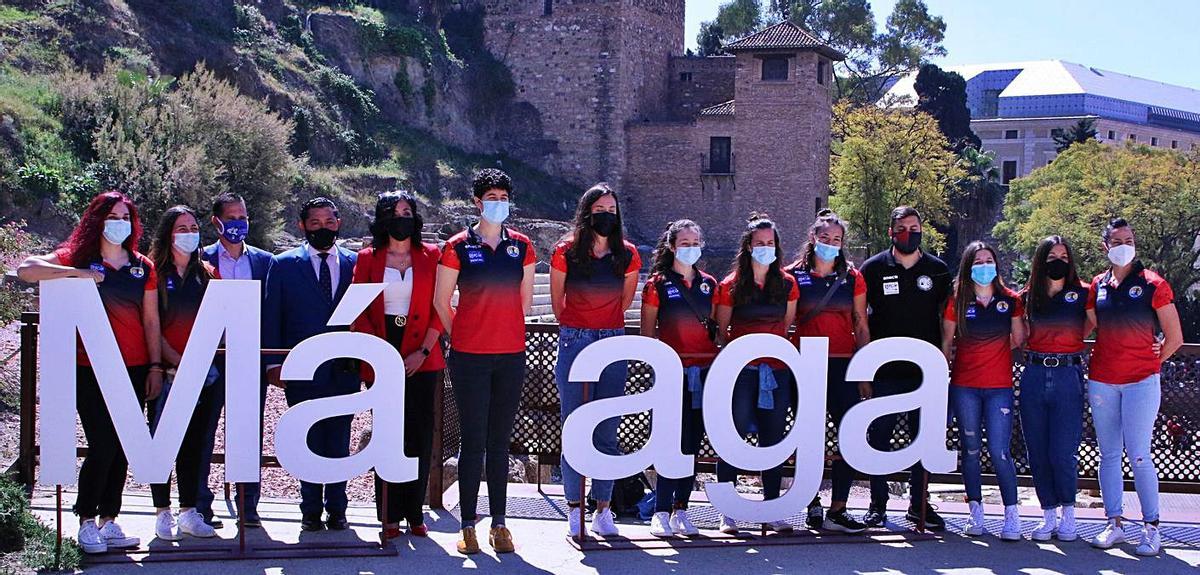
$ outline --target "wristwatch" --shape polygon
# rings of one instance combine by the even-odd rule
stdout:
[[[431,355],[431,350],[427,349],[429,348],[421,347],[420,351],[423,355],[427,357]]]

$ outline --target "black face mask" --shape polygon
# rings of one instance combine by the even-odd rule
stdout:
[[[1059,259],[1053,259],[1046,262],[1046,274],[1049,279],[1054,280],[1062,280],[1068,275],[1070,267],[1069,262]]]
[[[590,225],[592,230],[600,236],[607,237],[617,230],[619,224],[617,214],[606,212],[595,212],[590,215]]]
[[[892,242],[896,250],[905,255],[914,253],[918,250],[921,244],[922,232],[917,232],[904,231],[893,233]]]
[[[338,234],[336,230],[325,228],[319,228],[314,230],[306,230],[305,235],[307,242],[314,248],[320,251],[325,251],[333,246]]]
[[[415,229],[415,217],[398,216],[390,220],[387,225],[387,230],[390,237],[398,241],[403,241],[408,239],[413,236]]]

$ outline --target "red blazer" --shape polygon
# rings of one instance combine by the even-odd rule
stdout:
[[[433,299],[437,266],[442,252],[435,244],[419,243],[412,253],[413,290],[404,339],[400,347],[401,356],[406,356],[420,349],[429,328],[442,332],[443,327],[433,307]],[[359,251],[353,274],[353,283],[382,283],[387,259],[386,250],[378,253],[372,246]],[[381,293],[352,324],[351,330],[371,334],[386,340],[386,331],[383,295]],[[439,341],[432,347],[430,355],[417,371],[423,372],[437,371],[445,368],[444,355]],[[370,382],[374,381],[373,369],[363,363],[362,374],[364,381]]]

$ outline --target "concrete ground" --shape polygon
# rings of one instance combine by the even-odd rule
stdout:
[[[1133,544],[1108,551],[1093,550],[1085,541],[1038,543],[1027,540],[1039,510],[1022,507],[1027,538],[1020,542],[1001,542],[996,536],[1001,518],[989,516],[989,535],[975,539],[961,535],[966,506],[940,506],[951,527],[939,540],[897,541],[909,526],[903,519],[903,502],[893,500],[891,532],[882,532],[875,540],[848,536],[815,536],[806,532],[781,541],[778,537],[740,542],[719,539],[675,540],[672,548],[649,536],[646,524],[626,521],[621,524],[622,534],[636,542],[619,542],[629,550],[579,550],[566,540],[561,498],[539,494],[532,485],[510,485],[508,527],[517,542],[517,553],[497,556],[486,543],[487,518],[481,522],[481,554],[466,558],[455,551],[458,525],[454,510],[427,512],[430,538],[402,537],[394,541],[394,556],[289,559],[277,557],[300,543],[311,546],[345,544],[357,546],[344,552],[375,552],[378,532],[373,507],[353,506],[349,513],[351,531],[301,534],[296,503],[276,500],[262,502],[263,529],[246,530],[251,559],[229,560],[238,548],[237,524],[224,513],[226,525],[215,540],[186,539],[180,543],[152,541],[154,513],[148,493],[127,493],[120,522],[128,535],[142,537],[143,544],[136,554],[100,556],[116,563],[87,565],[89,574],[126,573],[135,568],[140,575],[179,575],[182,568],[195,573],[257,573],[297,575],[383,573],[408,571],[435,574],[482,569],[497,573],[568,575],[576,573],[646,574],[695,573],[746,574],[754,573],[969,574],[1010,573],[1197,573],[1200,568],[1200,522],[1195,512],[1187,510],[1164,514],[1164,552],[1150,559],[1133,556]],[[37,489],[33,504],[36,514],[54,525],[54,490]],[[1097,533],[1102,523],[1098,510],[1080,509],[1080,535]],[[64,534],[73,537],[77,524],[68,509],[74,494],[64,493]],[[695,504],[692,511],[701,527],[711,525],[716,513],[704,504]],[[850,507],[860,509],[865,502],[854,500]],[[697,547],[704,542],[718,547]],[[486,509],[486,492],[480,507]]]

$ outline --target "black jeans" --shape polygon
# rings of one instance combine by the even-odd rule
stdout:
[[[209,416],[206,410],[210,408],[202,401],[198,400],[184,435],[175,463],[180,508],[195,508],[199,492],[200,472],[200,465],[206,442],[206,430]],[[147,406],[147,416],[152,432],[156,432],[161,411],[170,392],[170,386],[165,383],[159,399],[150,401]],[[165,508],[170,506],[170,481],[167,483],[151,485],[153,505],[157,508]],[[215,387],[215,384],[204,389]]]
[[[441,392],[440,372],[419,372],[407,377],[405,390],[404,455],[418,458],[418,476],[416,480],[402,483],[385,482],[376,475],[374,479],[375,499],[378,519],[383,523],[394,523],[405,520],[410,527],[423,524],[423,506],[425,502],[431,456],[434,423],[433,416],[435,394]],[[393,321],[387,321],[387,339],[398,351],[405,332],[403,327],[396,326]],[[385,508],[383,495],[386,488],[387,503]]]
[[[656,478],[655,493],[655,512],[669,512],[677,508],[686,510],[695,484],[695,468],[690,476],[679,478],[667,478],[660,475]],[[702,411],[693,407],[693,394],[686,386],[685,376],[683,395],[683,414],[681,434],[681,453],[695,456],[698,452],[704,432]],[[701,371],[701,380],[707,377],[707,367]]]
[[[225,404],[226,384],[225,380],[224,357],[219,356],[214,360],[221,374],[217,381],[202,391],[198,411],[203,411],[206,416],[204,435],[204,443],[198,463],[199,467],[197,510],[207,519],[213,517],[214,513],[212,507],[215,497],[209,486],[212,456],[215,448],[215,437]],[[257,516],[257,508],[260,495],[260,483],[236,483],[236,489],[239,494],[244,494],[244,512],[248,518]],[[260,407],[265,408],[267,389],[265,375],[260,380]],[[260,410],[260,431],[262,421]],[[260,453],[262,439],[260,434]]]
[[[850,359],[830,357],[828,367],[827,408],[836,431],[840,428],[841,421],[848,410],[861,401],[857,384],[845,380]],[[853,469],[839,456],[832,461],[831,468],[832,494],[831,501],[845,503],[848,499],[855,473]]]
[[[494,525],[502,524],[506,511],[507,480],[509,471],[508,456],[513,423],[519,406],[524,381],[526,352],[507,354],[472,354],[452,350],[448,358],[454,394],[459,414],[461,437],[459,464],[460,509],[464,526],[477,520],[476,510],[481,473],[486,466],[490,514]]]
[[[77,366],[77,409],[88,444],[88,455],[84,458],[79,475],[78,495],[73,511],[82,518],[116,517],[121,510],[122,495],[126,480],[128,463],[100,389],[95,374],[90,366]],[[130,380],[140,407],[145,404],[145,383],[149,366],[127,366]]]
[[[758,446],[763,447],[777,444],[784,438],[787,421],[787,411],[794,403],[795,389],[792,372],[787,369],[772,369],[778,387],[771,392],[774,406],[770,409],[757,407],[760,394],[759,374],[757,368],[747,367],[739,372],[732,396],[732,406],[735,428],[743,438],[753,431],[757,434]],[[782,462],[775,467],[761,471],[764,500],[771,500],[780,497],[784,465]],[[718,460],[716,469],[718,482],[735,483],[740,470],[722,460]]]
[[[875,420],[868,429],[868,444],[878,451],[893,451],[891,443],[901,414],[889,414]],[[883,397],[913,391],[920,385],[920,379],[880,379],[873,381],[873,397]],[[911,503],[919,508],[925,503],[925,470],[919,461],[911,467],[909,480],[911,499]],[[885,476],[872,476],[870,481],[871,485],[871,502],[873,506],[884,507],[890,496]],[[907,418],[910,436],[915,437],[919,430],[919,411],[907,412]]]

